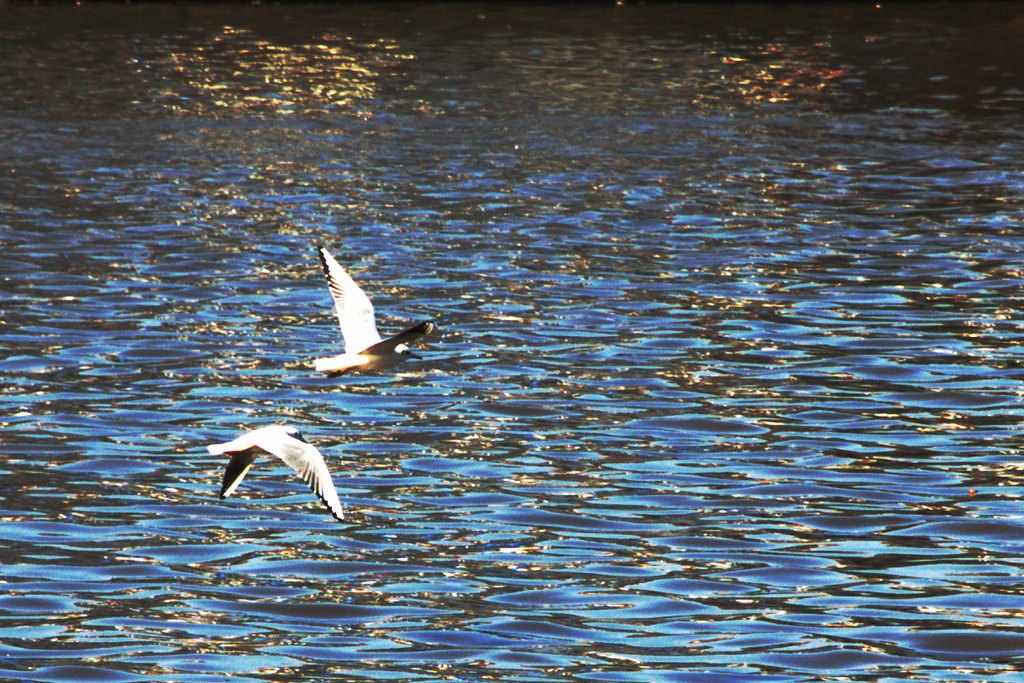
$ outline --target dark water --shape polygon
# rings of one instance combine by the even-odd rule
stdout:
[[[8,6],[0,30],[0,440],[0,573],[0,678],[39,681],[461,681],[1024,680],[1024,501],[1022,495],[1024,192],[1024,11],[1010,3],[803,6],[711,5],[559,9],[432,5],[368,7]],[[329,380],[312,373],[310,359],[342,348],[313,246],[323,241],[371,292],[384,333],[429,317],[442,331],[396,372]],[[232,499],[216,499],[223,462],[204,446],[272,422],[295,425],[326,454],[349,518],[336,524],[287,467],[265,459]]]

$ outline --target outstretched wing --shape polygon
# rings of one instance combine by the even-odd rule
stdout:
[[[222,487],[219,498],[223,499],[232,494],[239,485],[248,471],[252,466],[259,450],[256,446],[246,450],[233,452],[230,459],[222,480]]]
[[[345,342],[347,353],[357,353],[382,340],[375,325],[373,305],[370,300],[344,269],[324,247],[318,245],[318,251],[329,289],[334,301],[338,320]]]
[[[437,327],[430,321],[424,321],[374,345],[373,349],[374,353],[383,354],[385,352],[392,352],[399,344],[407,344],[431,333]]]
[[[344,512],[329,471],[322,455],[314,446],[298,439],[288,436],[275,443],[268,443],[262,446],[293,468],[327,507],[333,516],[340,521],[344,519]]]

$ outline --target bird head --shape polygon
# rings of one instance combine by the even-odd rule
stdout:
[[[395,347],[395,352],[403,357],[408,358],[421,358],[416,354],[405,344],[400,344]]]
[[[287,435],[300,441],[306,442],[300,433],[294,426],[286,425],[282,427],[282,431]]]

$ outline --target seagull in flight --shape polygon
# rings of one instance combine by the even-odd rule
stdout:
[[[435,324],[429,321],[422,322],[382,341],[375,322],[373,306],[369,298],[328,251],[323,246],[317,245],[319,256],[327,280],[328,288],[333,298],[339,323],[345,342],[345,353],[334,357],[315,359],[314,366],[317,371],[328,373],[328,377],[336,377],[350,370],[378,370],[392,367],[411,357],[417,357],[406,344],[433,332]]]
[[[333,516],[341,522],[344,518],[343,509],[323,457],[316,447],[304,441],[295,427],[274,425],[250,431],[229,442],[209,445],[210,454],[230,454],[230,459],[224,474],[220,498],[224,499],[235,491],[259,454],[268,453],[278,457],[294,469],[327,507]]]

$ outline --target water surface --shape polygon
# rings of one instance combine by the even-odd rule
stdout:
[[[2,565],[0,678],[39,681],[383,680],[414,681],[1021,680],[1022,654],[1021,344],[1024,165],[1023,16],[1015,3],[836,5],[820,8],[728,4],[554,9],[471,5],[12,7],[0,34],[0,372]],[[374,297],[383,333],[432,318],[441,330],[395,372],[330,380],[313,373],[311,358],[342,349],[313,244],[325,243]],[[204,446],[271,422],[295,425],[326,454],[348,518],[337,524],[284,465],[264,459],[232,499],[217,500],[223,463]]]

